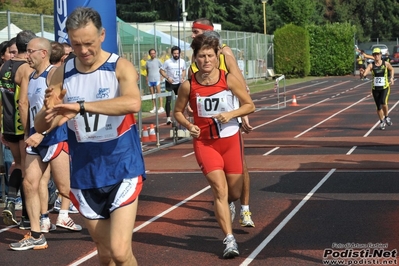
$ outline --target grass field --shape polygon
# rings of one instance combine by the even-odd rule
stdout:
[[[246,82],[248,82],[248,86],[250,89],[251,94],[272,89],[274,89],[275,84],[275,80],[271,80],[260,79],[256,80],[250,80]],[[317,79],[321,77],[307,77],[305,78],[285,79],[285,84],[286,86],[303,82],[305,82]],[[153,108],[151,100],[147,100],[142,102],[142,111],[144,112],[148,112]],[[282,86],[282,84],[279,85]]]

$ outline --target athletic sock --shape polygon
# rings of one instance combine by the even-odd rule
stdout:
[[[36,239],[40,238],[41,234],[41,232],[37,232],[31,231],[31,236]]]
[[[68,215],[68,210],[60,210],[59,212],[59,216],[57,217],[67,218],[69,214]]]
[[[249,205],[241,205],[241,212],[248,211],[249,211]]]

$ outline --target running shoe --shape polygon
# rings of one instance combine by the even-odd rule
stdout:
[[[235,236],[228,236],[223,240],[223,244],[227,245],[223,253],[223,258],[227,259],[229,258],[233,258],[239,255],[238,246],[234,237]]]
[[[54,204],[53,211],[58,212],[60,211],[61,205],[61,201],[58,197]],[[73,214],[79,213],[79,212],[72,203],[71,201],[70,203],[70,207],[69,205],[68,213]]]
[[[59,216],[57,219],[56,225],[60,227],[68,229],[74,231],[81,231],[82,229],[83,228],[79,225],[74,223],[73,219],[68,216],[68,218],[66,219],[64,219]]]
[[[36,239],[32,237],[30,232],[25,235],[23,239],[16,243],[12,243],[8,246],[13,250],[18,250],[16,251],[33,249],[35,250],[46,249],[48,246],[45,238],[43,234],[37,239]]]
[[[27,217],[23,216],[22,215],[21,220],[19,224],[19,229],[24,230],[30,230],[31,228],[30,221]]]
[[[388,117],[385,118],[385,123],[389,126],[391,126],[393,124],[390,118]]]
[[[380,124],[380,128],[381,130],[385,130],[385,126],[386,126],[385,122],[381,122]]]
[[[22,199],[21,197],[17,197],[15,200],[15,210],[22,210]]]
[[[233,224],[233,222],[236,214],[235,206],[234,202],[230,202],[229,205],[230,212],[231,216],[231,220]]]
[[[164,113],[165,111],[163,107],[161,107],[158,109],[158,113]]]
[[[4,225],[17,225],[18,223],[15,218],[15,205],[14,201],[7,201],[4,209],[2,213]]]
[[[172,121],[170,117],[167,117],[167,121],[166,124],[169,125],[173,122]]]
[[[40,229],[42,233],[48,233],[48,232],[56,230],[56,226],[53,224],[51,222],[49,218],[41,218],[40,221]]]
[[[254,222],[252,220],[251,216],[251,212],[249,211],[242,211],[240,214],[240,218],[239,223],[240,223],[242,227],[255,227]]]
[[[156,109],[155,106],[153,109],[148,112],[152,113],[155,113]]]

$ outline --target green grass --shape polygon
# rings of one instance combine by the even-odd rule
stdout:
[[[263,91],[274,89],[275,84],[275,80],[271,80],[259,79],[261,80],[253,81],[247,84],[250,89],[251,94]],[[307,77],[305,78],[285,79],[285,85],[287,86],[301,83],[313,80],[319,79],[321,77]],[[279,87],[283,86],[284,82],[284,81],[280,81]]]
[[[263,91],[274,89],[275,84],[275,80],[266,80],[263,78],[257,80],[247,81],[250,89],[251,94]],[[285,85],[287,86],[296,84],[313,80],[319,79],[321,77],[307,77],[305,78],[286,79],[285,81]],[[150,100],[144,100],[146,101],[142,101],[142,111],[144,112],[148,112],[153,109],[152,101]],[[280,81],[280,86],[282,86],[284,81]],[[163,102],[165,103],[165,98],[163,98]]]

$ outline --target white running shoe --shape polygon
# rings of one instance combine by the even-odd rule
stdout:
[[[80,231],[82,230],[82,226],[79,225],[74,223],[73,219],[68,216],[67,219],[64,219],[59,216],[58,216],[56,224],[57,226],[68,229],[74,231]]]
[[[158,109],[158,113],[164,113],[165,111],[163,107],[161,107]]]
[[[388,117],[385,118],[385,123],[389,126],[391,126],[393,124],[390,118]]]
[[[235,236],[230,235],[223,240],[223,244],[227,245],[223,253],[223,258],[227,259],[229,258],[233,258],[239,255],[238,246],[234,237]]]
[[[251,216],[251,212],[249,211],[241,211],[240,215],[240,219],[239,221],[242,227],[255,227],[254,222],[252,220]]]
[[[155,106],[153,109],[148,112],[152,113],[155,113],[156,109]]]
[[[380,124],[380,128],[381,130],[385,130],[385,126],[386,126],[385,122],[381,122]]]
[[[167,121],[166,124],[169,125],[173,122],[172,121],[170,117],[167,117]]]
[[[50,219],[48,217],[46,218],[41,218],[40,221],[40,228],[42,233],[48,233],[48,232],[56,230],[56,226],[55,225],[51,223]]]

